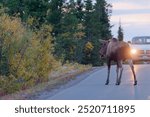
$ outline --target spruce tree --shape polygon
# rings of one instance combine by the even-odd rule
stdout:
[[[64,0],[51,0],[50,2],[49,9],[47,15],[48,24],[49,22],[53,27],[53,34],[52,32],[53,36],[58,36],[56,35],[60,33],[60,27],[61,29],[60,24],[61,26],[60,22],[62,17],[62,10],[64,2]]]
[[[111,37],[111,33],[110,28],[111,28],[109,19],[110,13],[110,5],[105,2],[107,1],[103,0],[96,0],[96,2],[94,6],[93,19],[92,17],[93,21],[93,25],[92,29],[93,33],[93,37],[92,41],[94,48],[91,55],[91,60],[93,61],[91,61],[93,65],[100,65],[101,63],[101,61],[99,59],[99,53],[98,55],[100,46],[99,39],[102,39],[107,40]]]
[[[124,36],[123,31],[123,29],[120,22],[119,22],[118,35],[118,39],[119,41],[123,41]]]
[[[83,24],[83,20],[84,12],[83,10],[84,6],[84,2],[83,4],[82,0],[77,0],[76,5],[76,15],[77,17],[81,24],[82,22]]]
[[[23,15],[22,20],[23,18],[26,22],[30,19],[28,18],[32,18],[33,19],[33,23],[32,25],[38,28],[40,28],[42,25],[43,24],[47,22],[46,19],[48,9],[49,5],[49,0],[23,0],[24,2],[23,11]]]
[[[93,9],[94,11],[93,7],[92,0],[86,0],[85,3],[85,8],[84,17],[84,21],[85,33],[86,39],[87,41],[91,41],[92,39],[93,34],[92,33],[92,26],[94,22],[92,21],[93,13]]]
[[[93,31],[97,34],[94,34],[98,37],[96,38],[106,39],[106,40],[110,38],[111,36],[111,31],[110,18],[109,20],[111,13],[111,5],[109,4],[104,0],[96,0],[96,3],[94,9],[95,7],[94,18],[94,23],[95,31]]]
[[[85,3],[85,19],[84,17],[85,23],[84,21],[85,31],[86,36],[85,39],[86,43],[89,42],[92,44],[93,48],[89,54],[85,53],[85,58],[83,60],[84,62],[82,63],[89,63],[93,65],[100,65],[99,54],[99,47],[100,49],[99,39],[104,39],[106,40],[110,38],[111,36],[111,32],[110,28],[111,28],[109,19],[110,13],[110,8],[111,8],[109,4],[107,4],[105,0],[96,0],[96,2],[94,5],[91,0],[86,0]]]
[[[49,0],[7,0],[0,2],[2,3],[4,7],[8,8],[7,13],[12,16],[15,16],[20,17],[23,22],[27,22],[27,25],[30,20],[30,25],[32,25],[32,28],[40,28],[41,25],[46,22],[46,17],[48,9],[49,4]],[[32,18],[32,22],[31,24],[31,20]]]
[[[56,40],[55,51],[57,56],[63,59],[63,62],[66,62],[67,60],[71,62],[75,61],[80,62],[81,60],[81,50],[83,49],[79,49],[83,46],[79,45],[82,43],[81,40],[83,36],[82,29],[82,25],[80,25],[79,18],[78,20],[76,12],[77,14],[76,4],[74,0],[70,0],[69,2],[64,5],[63,10],[63,16],[60,21],[61,25],[60,26],[60,33],[57,35]]]
[[[83,64],[92,64],[91,54],[93,47],[92,41],[93,37],[93,30],[92,32],[93,23],[94,23],[92,19],[93,17],[93,11],[94,11],[93,7],[92,0],[85,0],[84,3],[85,4],[83,21],[84,31],[85,35],[84,40],[83,56],[82,61]],[[88,48],[90,47],[86,45],[91,45],[92,49]]]

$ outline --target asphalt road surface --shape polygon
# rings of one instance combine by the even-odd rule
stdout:
[[[139,65],[135,65],[135,70],[137,78],[138,83],[135,87],[133,84],[134,82],[132,73],[130,68],[129,65],[124,65],[124,70],[122,76],[122,81],[120,85],[118,86],[115,85],[116,77],[116,66],[112,66],[111,69],[110,79],[110,83],[109,85],[105,85],[106,78],[107,74],[107,67],[101,68],[87,76],[86,77],[85,79],[76,84],[65,89],[63,89],[54,95],[46,98],[46,99],[53,100],[149,100],[150,98],[150,64],[141,64]]]

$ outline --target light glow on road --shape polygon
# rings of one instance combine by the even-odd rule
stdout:
[[[137,79],[137,73],[139,72],[140,68],[138,65],[134,65],[134,69],[136,77]],[[131,76],[132,74],[131,78],[134,83],[134,77],[131,71]]]

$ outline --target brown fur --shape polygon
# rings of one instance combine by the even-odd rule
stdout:
[[[119,60],[123,60],[123,61],[127,59],[131,59],[130,50],[129,44],[125,42],[116,40],[114,42],[114,39],[111,39],[107,47],[106,56],[107,57],[108,57],[115,61]]]
[[[115,38],[113,38],[108,41],[103,41],[103,43],[99,52],[101,57],[102,57],[102,56],[107,58],[108,72],[106,83],[107,86],[109,83],[109,77],[110,73],[111,61],[115,61],[117,64],[117,70],[116,68],[117,76],[116,85],[119,85],[121,83],[122,71],[123,73],[122,61],[129,59],[128,60],[130,61],[128,61],[132,70],[134,77],[134,85],[138,84],[137,83],[136,77],[133,64],[132,61],[132,59],[130,53],[130,48],[129,44],[123,41],[119,41]],[[120,70],[120,74],[119,76],[119,72]]]

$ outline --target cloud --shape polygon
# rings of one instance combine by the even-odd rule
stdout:
[[[124,37],[126,41],[132,39],[132,37],[137,36],[143,36],[150,35],[149,30],[150,32],[150,0],[107,0],[107,2],[112,4],[113,6],[113,11],[111,17],[110,16],[111,25],[113,25],[112,30],[112,35],[113,33],[114,37],[117,37],[118,34],[119,20],[121,20],[121,24],[123,28],[124,33]]]
[[[111,24],[115,26],[112,27],[112,35],[113,33],[114,37],[117,37],[117,33],[119,25],[119,21],[121,18],[121,23],[123,28],[124,34],[125,39],[126,41],[131,39],[132,37],[137,36],[149,36],[150,34],[149,32],[150,28],[150,14],[126,14],[124,15],[118,15],[112,16],[110,20],[111,20]]]
[[[113,7],[113,10],[141,10],[150,9],[150,4],[144,5],[140,4],[142,5],[134,3],[133,5],[133,3],[123,2],[114,2],[116,3],[112,3]]]
[[[127,14],[123,15],[117,15],[111,16],[111,19],[110,19],[112,23],[118,23],[119,21],[120,19],[123,24],[143,24],[141,25],[145,24],[149,24],[150,26],[150,14]]]

